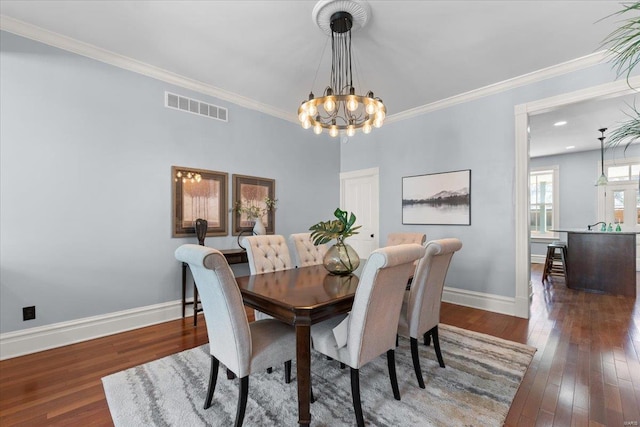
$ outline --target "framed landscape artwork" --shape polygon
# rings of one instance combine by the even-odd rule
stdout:
[[[207,220],[207,229],[206,236],[224,236],[228,234],[228,216],[227,203],[228,173],[183,167],[172,166],[171,170],[172,176],[173,213],[172,230],[172,237],[196,236],[195,227],[195,220],[201,218]]]
[[[441,225],[471,225],[470,199],[471,169],[451,172],[402,177],[402,224]]]
[[[267,206],[265,199],[275,200],[275,180],[272,179],[232,174],[233,185],[233,226],[232,235],[238,235],[244,232],[250,232],[254,226],[256,218],[251,218],[245,213],[240,213],[235,208],[240,205],[247,207],[251,207],[255,210],[263,213],[263,217],[259,218],[265,226],[267,234],[273,234],[275,230],[275,211]]]

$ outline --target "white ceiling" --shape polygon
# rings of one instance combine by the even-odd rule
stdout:
[[[19,1],[1,0],[0,14],[13,21],[17,20],[159,68],[250,100],[282,115],[294,117],[298,106],[311,90],[318,95],[329,84],[330,44],[325,48],[328,37],[311,19],[315,1],[38,1]],[[601,51],[601,42],[619,23],[617,18],[604,18],[621,9],[618,1],[397,1],[368,1],[372,13],[366,26],[353,34],[356,91],[362,94],[370,89],[385,102],[389,116]],[[585,125],[592,141],[600,124],[588,119]]]

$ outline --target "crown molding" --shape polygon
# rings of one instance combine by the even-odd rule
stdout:
[[[550,78],[560,76],[572,72],[587,68],[601,63],[606,57],[606,51],[601,51],[589,55],[552,66],[507,80],[486,86],[421,106],[388,116],[385,120],[385,124],[408,119],[431,112],[499,93],[544,80]]]
[[[41,28],[4,15],[0,15],[0,30],[5,31],[90,58],[180,87],[207,95],[293,123],[298,124],[297,115],[291,113],[214,86],[200,82],[101,48]],[[583,69],[601,63],[606,57],[606,51],[601,51],[592,54],[490,85],[388,116],[385,120],[385,124],[396,122],[488,96],[547,79]]]
[[[0,15],[0,30],[5,31],[96,60],[168,83],[183,88],[208,95],[246,108],[264,113],[294,123],[298,123],[297,116],[292,113],[282,111],[273,107],[223,89],[191,79],[145,63],[98,47],[24,22],[4,15]]]

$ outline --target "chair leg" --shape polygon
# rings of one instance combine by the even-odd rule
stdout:
[[[289,384],[291,381],[291,364],[292,364],[291,360],[285,362],[285,383]]]
[[[273,370],[273,369],[274,368],[270,367],[268,368],[267,369],[267,373],[271,374]]]
[[[445,368],[445,365],[442,356],[440,348],[438,332],[438,326],[436,325],[430,332],[433,337],[434,347],[439,364],[441,368]]]
[[[232,380],[236,378],[235,374],[231,371],[228,369],[226,370],[227,378],[228,380]]]
[[[248,394],[249,382],[249,377],[248,375],[240,379],[240,386],[238,402],[235,424],[235,427],[240,427],[242,426],[246,408]]]
[[[211,355],[211,362],[210,375],[208,389],[207,394],[205,400],[204,409],[208,409],[211,405],[211,403],[216,386],[219,366],[219,362],[218,359]]]
[[[424,381],[422,376],[418,352],[418,342],[416,338],[410,338],[411,347],[411,351],[414,369],[418,382],[420,388],[424,389],[425,387]]]
[[[340,369],[343,369],[347,366],[343,363],[341,361],[339,365]]]
[[[387,360],[390,379],[395,400],[401,400],[397,379],[396,373],[395,358],[395,351],[392,349],[387,351]]]
[[[395,346],[398,347],[399,345],[399,338],[397,334],[396,333],[396,337]]]
[[[429,331],[423,334],[423,339],[425,347],[426,346],[430,346],[431,340],[431,336]]]
[[[361,403],[360,397],[359,376],[359,370],[351,367],[351,388],[354,410],[358,427],[364,427],[364,422]]]

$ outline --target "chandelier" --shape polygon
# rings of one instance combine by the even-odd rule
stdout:
[[[354,22],[353,14],[348,11],[341,10],[333,11],[330,7],[349,9],[357,14],[362,21],[366,21],[367,15],[363,2],[340,2],[319,2],[314,11],[314,15],[320,27],[325,28],[326,23],[319,22],[330,13],[329,26],[331,34],[332,62],[330,83],[324,91],[323,96],[316,98],[311,91],[307,100],[303,101],[298,110],[298,119],[304,129],[313,128],[314,134],[321,134],[323,129],[327,129],[331,137],[336,137],[343,130],[347,136],[353,136],[358,128],[366,134],[370,133],[373,127],[381,127],[386,115],[386,108],[381,99],[374,96],[373,92],[369,90],[365,96],[356,94],[352,79],[351,32]]]

